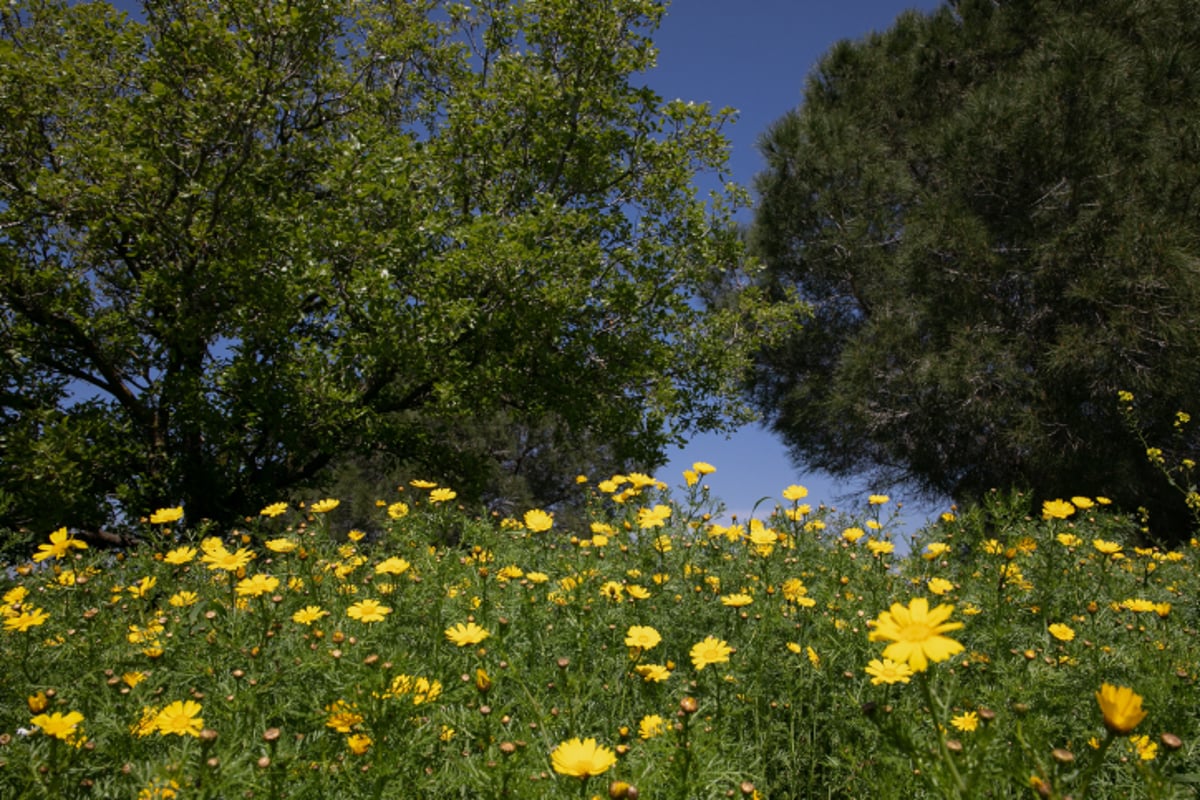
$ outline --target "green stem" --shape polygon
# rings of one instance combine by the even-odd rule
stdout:
[[[918,675],[924,698],[930,710],[941,759],[949,768],[954,785],[954,797],[965,797],[967,793],[967,786],[957,768],[952,755],[946,745],[946,739],[941,718],[940,708],[933,695],[927,671],[921,671]]]
[[[1085,800],[1091,782],[1103,761],[1107,750],[1116,737],[1110,730],[1101,744],[1093,753],[1093,757],[1083,777],[1077,797],[1077,800]]]

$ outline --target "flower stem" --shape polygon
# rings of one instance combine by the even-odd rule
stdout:
[[[924,698],[930,710],[934,729],[942,762],[948,766],[953,782],[954,793],[947,796],[960,797],[965,797],[967,793],[967,786],[958,771],[952,755],[947,747],[945,733],[942,723],[940,706],[933,695],[927,671],[923,671],[918,674],[918,682],[921,686]]]

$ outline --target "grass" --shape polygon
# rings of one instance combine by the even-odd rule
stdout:
[[[1000,496],[959,518],[948,515],[893,552],[888,498],[873,496],[853,515],[812,505],[797,486],[785,491],[772,516],[744,527],[721,527],[698,466],[675,491],[638,476],[579,486],[590,502],[589,527],[566,529],[543,511],[501,521],[458,507],[445,487],[408,487],[379,503],[378,526],[364,533],[336,529],[329,503],[271,508],[225,539],[194,542],[176,513],[157,513],[141,546],[129,553],[80,549],[65,533],[44,540],[41,562],[10,565],[0,635],[0,797],[224,798],[327,797],[515,798],[602,797],[652,798],[1195,797],[1200,727],[1197,542],[1174,552],[1135,546],[1135,523],[1091,497],[1030,510],[1019,495]],[[923,671],[883,663],[885,649],[900,663],[920,667],[877,634],[918,606],[952,606],[939,646],[925,629],[905,632],[934,658]],[[1101,708],[1096,695],[1104,684],[1131,689],[1147,714]]]

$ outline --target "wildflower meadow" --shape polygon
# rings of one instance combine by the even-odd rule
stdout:
[[[92,548],[66,530],[47,531],[32,561],[11,564],[4,579],[0,719],[0,796],[8,798],[646,798],[1195,797],[1200,775],[1200,675],[1198,541],[1172,551],[1144,543],[1135,519],[1092,497],[1063,498],[1032,509],[1021,495],[996,493],[984,506],[941,518],[907,540],[894,533],[900,511],[888,497],[874,494],[852,511],[822,505],[801,486],[782,487],[761,517],[729,521],[704,482],[714,467],[699,462],[672,487],[644,474],[578,481],[589,508],[587,522],[567,524],[541,508],[500,519],[457,504],[453,488],[417,480],[378,500],[377,523],[368,530],[342,530],[332,522],[338,499],[272,504],[224,538],[190,528],[185,509],[161,509],[146,517],[141,545],[125,551]]]

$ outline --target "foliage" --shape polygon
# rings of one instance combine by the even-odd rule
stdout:
[[[509,415],[611,445],[617,459],[650,463],[683,431],[716,427],[745,417],[736,387],[749,339],[772,326],[754,291],[739,292],[745,259],[728,214],[743,199],[735,189],[697,197],[693,176],[723,170],[730,111],[661,98],[635,80],[655,62],[651,35],[664,9],[655,0],[482,2],[355,0],[145,2],[135,18],[104,4],[27,0],[0,9],[0,389],[0,486],[16,499],[0,525],[102,524],[113,511],[185,503],[194,515],[221,521],[315,478],[342,453],[381,450],[426,466],[448,455],[429,431]]]
[[[1111,496],[1127,507],[1146,506],[1159,535],[1177,541],[1187,536],[1188,511],[1130,434],[1111,400],[1119,388],[1134,392],[1154,426],[1148,438],[1164,439],[1175,410],[1195,413],[1195,387],[1200,370],[1199,184],[1200,18],[1181,0],[1001,3],[962,0],[928,14],[906,13],[887,32],[834,46],[809,80],[802,106],[780,118],[761,140],[768,167],[756,180],[761,196],[753,239],[778,291],[796,291],[814,306],[815,321],[777,347],[765,347],[755,377],[756,399],[801,462],[840,474],[875,468],[878,480],[901,480],[961,502],[977,500],[993,487],[1032,489],[1047,498],[1078,491]],[[1200,443],[1192,432],[1182,444],[1193,459]]]
[[[685,798],[1194,797],[1200,732],[1197,541],[1176,552],[1132,547],[1133,522],[1099,498],[1074,497],[1031,510],[1028,498],[1001,496],[968,516],[948,512],[906,544],[892,535],[900,522],[887,496],[871,496],[864,509],[836,515],[793,485],[767,518],[726,526],[707,516],[716,508],[698,464],[672,499],[659,481],[634,473],[578,487],[592,511],[589,524],[570,527],[538,508],[500,521],[468,514],[447,487],[417,481],[382,499],[371,535],[352,534],[332,521],[336,500],[270,507],[230,537],[191,545],[178,509],[162,510],[138,549],[119,553],[82,549],[63,530],[43,539],[35,563],[15,563],[3,583],[0,694],[0,794],[14,797],[314,797],[543,798],[604,796]],[[943,640],[923,645],[931,663],[877,669],[871,665],[897,653],[887,639],[924,644],[933,633],[910,625],[935,623]],[[439,542],[446,525],[462,531],[457,547]]]

